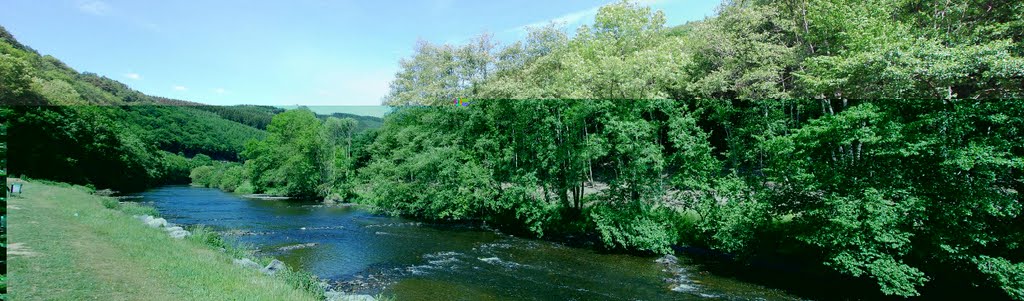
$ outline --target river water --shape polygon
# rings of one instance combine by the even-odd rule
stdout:
[[[658,258],[618,254],[607,254],[546,241],[516,237],[476,227],[427,224],[406,219],[376,215],[356,208],[246,199],[214,189],[183,186],[166,186],[141,193],[141,201],[155,206],[169,222],[187,225],[204,224],[224,233],[228,237],[281,260],[290,266],[302,268],[328,280],[340,290],[369,294],[385,293],[401,300],[700,300],[711,299],[734,300],[791,300],[797,299],[783,292],[708,273],[692,261],[680,255],[678,266],[668,266],[654,262]],[[305,243],[305,248],[279,249]]]

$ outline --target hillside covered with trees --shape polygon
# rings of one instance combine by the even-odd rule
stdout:
[[[4,105],[0,110],[0,123],[6,124],[11,143],[8,148],[8,166],[9,173],[132,192],[163,183],[188,183],[190,170],[197,166],[207,164],[212,160],[239,160],[238,156],[249,139],[260,139],[266,135],[261,129],[279,109],[254,106],[214,107],[183,101],[145,95],[111,79],[90,73],[79,73],[51,56],[44,56],[16,41],[7,31],[0,27],[0,100]]]
[[[703,246],[747,258],[775,256],[813,263],[843,275],[870,280],[881,294],[912,297],[930,289],[932,296],[969,288],[1018,299],[1024,298],[1024,223],[1020,191],[1024,190],[1024,102],[1009,99],[1024,97],[1024,5],[1008,1],[959,3],[866,1],[725,2],[716,17],[667,28],[664,13],[627,2],[601,7],[593,23],[569,33],[556,25],[532,29],[524,40],[501,46],[486,33],[461,46],[418,41],[414,55],[402,61],[385,102],[398,108],[386,117],[382,129],[350,144],[343,121],[318,122],[312,112],[296,109],[274,117],[266,140],[246,146],[245,168],[237,167],[257,191],[316,198],[342,198],[367,204],[389,213],[438,220],[482,220],[542,236],[595,233],[607,248],[668,253],[675,244]],[[470,98],[468,106],[452,106],[452,98]]]

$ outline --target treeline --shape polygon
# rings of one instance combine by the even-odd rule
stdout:
[[[354,132],[358,133],[375,129],[380,128],[383,124],[383,119],[379,117],[367,116],[336,112],[329,115],[325,115],[317,114],[318,117],[325,120],[330,117],[342,119],[348,118],[356,121]]]
[[[171,183],[188,183],[191,170],[198,166],[209,164],[211,157],[220,160],[236,160],[248,139],[261,139],[266,135],[264,131],[222,117],[217,113],[205,111],[195,103],[149,96],[129,88],[122,83],[92,73],[79,73],[51,56],[43,56],[14,40],[7,31],[0,27],[0,109],[0,119],[7,128],[9,143],[9,173],[123,191],[135,191],[156,185]],[[216,110],[219,114],[229,115],[232,110],[249,112],[241,120],[269,119],[274,110],[266,108],[230,107]],[[167,106],[176,102],[182,106]]]
[[[203,105],[195,107],[201,110],[212,112],[225,119],[247,125],[264,131],[269,124],[273,116],[284,111],[284,109],[268,106],[247,105],[225,106],[218,106]]]
[[[243,194],[250,194],[256,191],[251,183],[248,170],[241,164],[233,162],[223,161],[208,161],[192,169],[189,176],[192,184],[199,186],[213,188],[218,188],[225,191]]]
[[[570,230],[598,233],[608,247],[668,252],[671,245],[679,243],[708,247],[746,257],[779,252],[792,258],[814,259],[842,273],[875,279],[885,294],[914,295],[927,283],[1000,287],[1016,299],[1022,262],[1021,170],[1024,165],[1024,101],[933,100],[848,101],[806,100],[770,101],[476,100],[469,108],[403,108],[389,116],[370,149],[370,161],[357,172],[359,200],[393,213],[440,219],[481,219],[528,228],[538,234]],[[711,118],[715,111],[731,111],[728,125]]]
[[[486,34],[464,45],[438,45],[420,41],[412,58],[403,59],[386,102],[401,107],[386,117],[382,129],[365,135],[365,143],[337,143],[345,137],[304,109],[278,114],[268,127],[268,139],[245,148],[245,167],[256,191],[318,198],[336,194],[397,214],[444,220],[485,220],[543,235],[555,233],[596,233],[609,248],[668,252],[673,244],[701,245],[746,257],[769,253],[811,260],[842,274],[873,279],[883,294],[915,297],[926,287],[936,291],[976,287],[991,289],[1016,299],[1024,298],[1024,223],[1020,192],[1024,187],[1024,102],[979,99],[1024,97],[1022,7],[1011,2],[913,3],[878,1],[816,1],[794,2],[741,1],[724,3],[716,17],[666,29],[664,14],[627,2],[601,7],[593,24],[578,28],[573,36],[554,25],[531,29],[526,39],[500,47]],[[472,99],[466,108],[450,105],[455,97]]]

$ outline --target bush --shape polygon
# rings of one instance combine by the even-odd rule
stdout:
[[[204,225],[195,225],[197,226],[190,227],[189,230],[193,235],[188,236],[188,239],[197,242],[217,248],[227,248],[228,246],[220,235],[211,229],[211,228]]]
[[[543,237],[545,228],[551,226],[552,220],[557,217],[556,209],[553,205],[545,204],[544,199],[539,199],[535,192],[536,188],[524,181],[521,183],[516,183],[504,189],[503,193],[497,197],[485,202],[486,208],[494,212],[489,219],[492,221],[500,223],[507,223],[511,221],[502,221],[502,219],[513,219],[516,226],[520,226],[527,230],[538,237]]]
[[[294,287],[311,293],[318,296],[323,296],[325,291],[325,285],[317,276],[305,271],[288,267],[279,275],[288,283]]]
[[[621,247],[625,249],[633,249],[649,251],[657,253],[666,254],[671,252],[670,246],[678,242],[678,235],[669,217],[675,213],[663,208],[649,208],[643,205],[635,203],[627,204],[604,204],[596,206],[591,210],[590,215],[605,245],[609,247]]]
[[[237,165],[228,165],[231,167],[222,166],[222,169],[226,167],[223,171],[219,180],[217,187],[221,190],[230,192],[236,190],[239,185],[244,181],[244,167]]]
[[[191,171],[190,176],[193,185],[202,186],[206,187],[210,185],[211,178],[213,173],[215,172],[215,168],[212,166],[201,166],[196,168]]]
[[[248,181],[243,181],[234,191],[235,193],[244,194],[251,194],[255,192],[255,189],[253,185]]]
[[[118,210],[121,209],[121,205],[119,201],[117,199],[113,198],[104,198],[102,201],[103,206],[108,209]]]

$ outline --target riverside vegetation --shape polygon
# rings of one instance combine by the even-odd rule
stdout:
[[[149,179],[128,188],[144,188],[187,173],[193,184],[230,190],[363,203],[388,213],[429,219],[483,221],[536,236],[583,239],[592,233],[607,249],[668,253],[674,245],[700,246],[737,255],[738,260],[770,256],[810,262],[844,275],[867,280],[882,294],[899,296],[938,295],[968,288],[988,295],[1024,299],[1024,223],[1020,191],[1024,188],[1024,102],[1009,99],[1024,97],[1024,4],[1011,1],[968,1],[964,3],[812,0],[808,1],[739,1],[723,3],[716,17],[667,28],[664,14],[626,1],[600,8],[594,21],[570,34],[556,25],[533,28],[524,40],[500,46],[486,33],[461,46],[418,41],[413,56],[402,60],[385,102],[396,107],[378,129],[356,130],[355,119],[325,118],[305,109],[257,112],[266,127],[247,126],[212,112],[188,108],[155,108],[165,112],[149,116],[133,107],[7,108],[12,138],[22,131],[43,135],[36,149],[11,147],[11,155],[28,163],[11,162],[12,172],[104,187],[135,179]],[[149,101],[121,85],[103,91],[101,76],[74,73],[54,59],[39,56],[8,37],[0,61],[6,100],[91,103]],[[178,114],[198,124],[223,123],[209,131],[225,138],[162,144],[153,138],[170,120],[141,121],[164,114]],[[118,174],[47,174],[47,163],[76,172],[98,164],[115,167]],[[42,146],[85,137],[106,137],[62,153]],[[141,116],[114,123],[101,116]],[[470,99],[467,106],[452,106],[453,98]],[[186,131],[205,138],[206,130]],[[90,156],[114,152],[126,156]]]
[[[72,300],[87,299],[126,300],[142,298],[156,300],[321,300],[322,290],[313,279],[299,271],[287,271],[284,276],[272,277],[232,264],[231,257],[248,255],[245,250],[225,243],[216,234],[202,227],[192,229],[193,235],[184,240],[170,239],[162,230],[149,228],[130,215],[155,214],[154,209],[130,203],[120,204],[113,198],[90,195],[87,187],[33,180],[24,183],[26,194],[8,201],[14,213],[10,240],[18,243],[19,252],[9,253],[8,268],[15,277],[11,278],[11,298],[19,300]],[[218,247],[226,248],[226,252],[217,252]]]

